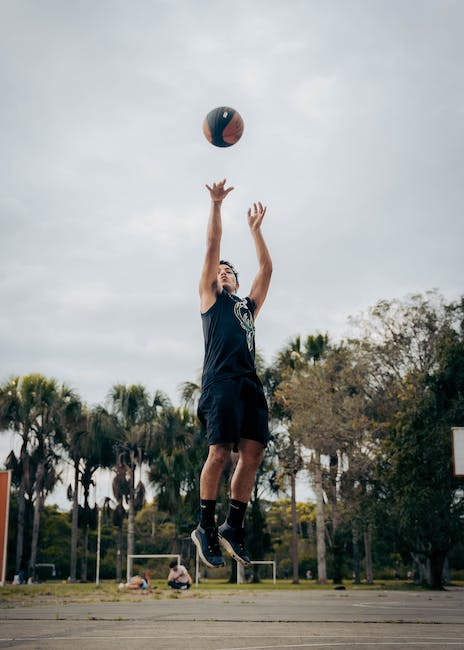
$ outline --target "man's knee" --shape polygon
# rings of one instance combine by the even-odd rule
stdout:
[[[210,445],[209,450],[207,462],[223,466],[225,466],[230,458],[231,452],[231,445],[214,444],[216,445]]]
[[[255,471],[259,468],[262,462],[263,458],[263,454],[259,454],[253,454],[244,458],[243,461],[246,466]]]
[[[264,456],[264,447],[259,443],[249,440],[242,440],[239,446],[239,456],[242,463],[251,469],[257,470],[261,464]]]

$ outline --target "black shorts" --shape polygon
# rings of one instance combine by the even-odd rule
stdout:
[[[218,444],[232,444],[235,451],[237,451],[239,439],[244,438],[254,440],[266,446],[269,440],[268,415],[268,407],[261,382],[256,375],[246,375],[211,383],[202,393],[198,407],[198,417],[205,428],[209,445]]]

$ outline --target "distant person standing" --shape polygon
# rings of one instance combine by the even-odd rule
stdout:
[[[257,470],[260,466],[269,437],[268,422],[268,409],[262,386],[255,369],[255,320],[266,298],[272,273],[272,260],[260,229],[267,209],[259,202],[248,210],[248,224],[257,255],[258,270],[247,297],[238,298],[238,274],[230,262],[221,259],[222,218],[221,213],[222,202],[233,188],[225,188],[225,180],[206,187],[210,193],[211,203],[207,234],[206,254],[199,286],[201,314],[205,346],[201,396],[198,408],[198,415],[206,430],[209,452],[200,477],[201,518],[198,527],[190,534],[202,560],[209,568],[223,566],[224,562],[219,545],[237,561],[246,567],[251,562],[244,544],[244,516],[254,483]],[[225,522],[217,529],[215,518],[216,501],[223,472],[233,450],[238,453],[238,461],[232,478],[230,508]]]

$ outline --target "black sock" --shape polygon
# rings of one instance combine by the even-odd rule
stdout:
[[[200,523],[202,528],[213,527],[216,525],[215,518],[216,500],[200,499],[201,508]]]
[[[229,513],[227,517],[227,522],[231,527],[238,528],[242,528],[246,509],[248,504],[235,499],[231,499]]]

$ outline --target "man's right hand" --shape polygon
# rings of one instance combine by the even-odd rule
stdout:
[[[223,199],[227,196],[228,193],[234,189],[233,187],[225,188],[226,179],[225,179],[217,183],[213,183],[212,187],[206,184],[206,187],[210,193],[212,203],[222,203]]]

